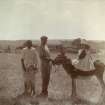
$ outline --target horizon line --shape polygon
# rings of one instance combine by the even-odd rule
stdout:
[[[30,39],[0,39],[0,41],[22,41],[31,40],[36,41],[40,41],[40,37],[39,39],[35,38],[37,39],[32,39],[28,38]],[[72,40],[80,38],[80,37],[76,38],[48,38],[48,40]],[[85,39],[89,41],[105,41],[103,38],[103,40],[101,39],[89,39],[83,38],[81,39]]]

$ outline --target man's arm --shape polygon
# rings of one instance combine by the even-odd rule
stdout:
[[[43,47],[41,46],[40,45],[39,51],[39,55],[40,59],[44,59],[46,56],[45,55],[45,51]]]
[[[39,66],[39,57],[38,53],[36,49],[34,49],[34,69],[37,70],[38,70]]]
[[[22,69],[25,71],[26,71],[25,64],[24,63],[25,53],[23,48],[21,55],[22,55],[21,60]]]
[[[26,72],[25,64],[24,63],[24,59],[22,57],[21,61],[22,67],[25,72]]]

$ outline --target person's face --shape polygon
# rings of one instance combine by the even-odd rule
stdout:
[[[30,48],[32,47],[32,43],[30,42],[31,43],[27,43],[27,47]]]
[[[47,39],[41,39],[41,44],[45,45],[46,43],[47,45]]]
[[[85,49],[85,45],[83,44],[82,43],[80,48],[82,49]]]

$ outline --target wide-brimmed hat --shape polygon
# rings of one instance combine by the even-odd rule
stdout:
[[[84,45],[88,45],[88,43],[86,39],[81,39],[81,43],[79,44]]]
[[[90,48],[90,46],[87,40],[85,39],[81,39],[81,41],[80,45],[84,45],[86,49],[87,47],[87,49]]]

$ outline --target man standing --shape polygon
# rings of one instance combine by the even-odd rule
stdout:
[[[41,39],[40,53],[39,55],[40,55],[41,64],[41,68],[42,80],[42,91],[40,95],[38,96],[47,97],[48,95],[48,88],[50,77],[51,63],[50,53],[49,49],[47,45],[47,39],[49,39],[45,36],[42,36]]]
[[[25,82],[24,81],[25,91],[23,92],[27,95],[30,95],[31,96],[35,94],[35,74],[38,68],[38,58],[36,49],[32,47],[32,42],[33,41],[29,40],[26,42],[26,46],[27,47],[23,48],[22,53],[22,57],[21,61],[24,72]]]

